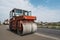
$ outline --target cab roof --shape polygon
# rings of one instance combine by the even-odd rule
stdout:
[[[14,8],[10,11],[14,12],[14,10],[17,10],[28,11],[26,10],[16,8]]]

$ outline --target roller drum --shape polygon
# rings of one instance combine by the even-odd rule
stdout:
[[[22,27],[23,25],[23,30],[22,34],[25,34],[35,32],[37,29],[37,25],[34,23],[23,23]]]

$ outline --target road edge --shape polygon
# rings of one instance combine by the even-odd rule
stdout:
[[[33,33],[36,35],[49,38],[57,40],[60,40],[60,38],[54,37],[48,35],[37,33]]]

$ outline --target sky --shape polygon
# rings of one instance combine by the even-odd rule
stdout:
[[[51,22],[56,22],[60,21],[60,0],[0,0],[0,21],[2,21],[2,23],[5,19],[9,18],[9,14],[10,10],[14,9],[12,8],[17,8],[27,10],[32,11],[32,15],[37,17],[37,20],[36,21]]]

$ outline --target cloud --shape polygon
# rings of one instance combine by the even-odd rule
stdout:
[[[38,20],[43,21],[50,21],[48,22],[53,21],[60,21],[60,17],[59,19],[60,15],[60,10],[49,9],[48,7],[44,7],[43,5],[40,5],[36,7],[29,2],[29,0],[0,0],[0,12],[1,10],[0,15],[0,20],[3,21],[5,19],[9,18],[9,11],[14,8],[24,9],[27,10],[31,10],[32,11],[32,15],[38,16],[37,17],[37,22]],[[45,1],[48,2],[47,0]]]
[[[9,18],[9,13],[11,9],[16,8],[28,10],[32,10],[33,6],[31,6],[31,4],[27,1],[29,0],[0,0],[0,12],[1,10],[0,15],[0,20],[3,21],[5,19]],[[4,19],[3,20],[3,18],[4,18]]]
[[[41,6],[39,6],[32,12],[36,14],[34,15],[37,16],[37,20],[43,21],[46,22],[59,21],[60,21],[60,17],[59,19],[60,15],[60,10],[50,9],[47,7]]]

